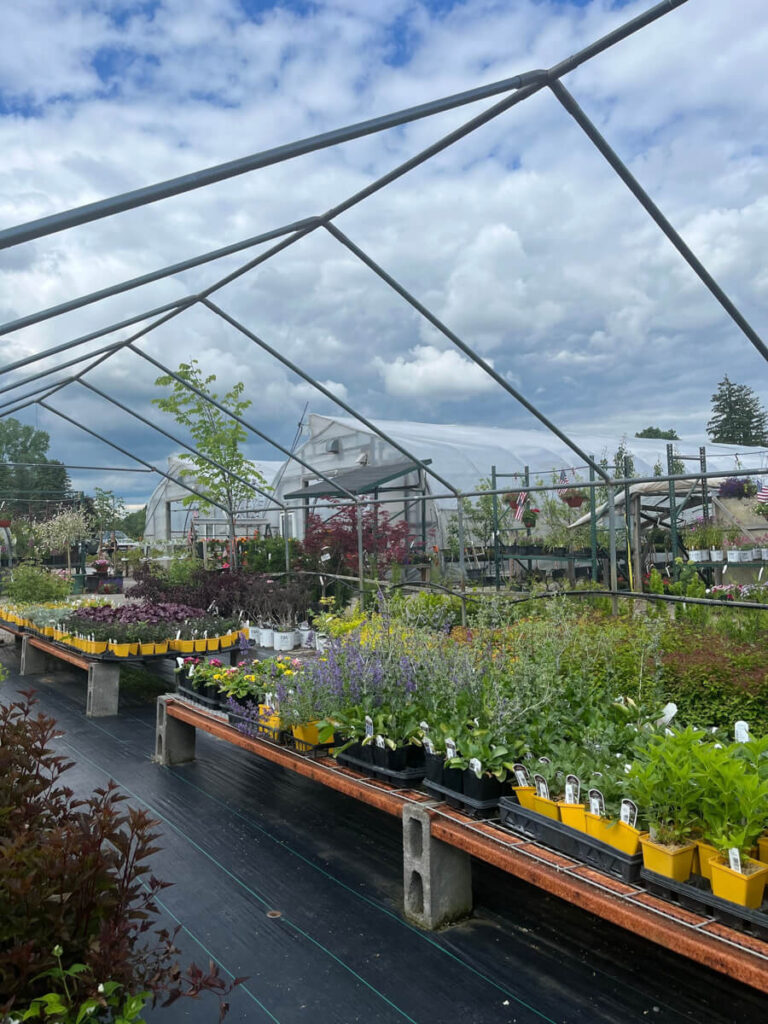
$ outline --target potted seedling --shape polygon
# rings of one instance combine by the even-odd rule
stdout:
[[[639,749],[627,778],[627,791],[648,823],[649,833],[640,837],[645,868],[680,882],[686,881],[691,873],[696,845],[691,839],[699,814],[700,797],[698,748],[707,733],[690,728],[675,733],[651,735],[645,746]]]

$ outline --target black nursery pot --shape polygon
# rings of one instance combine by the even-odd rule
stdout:
[[[389,760],[389,756],[391,752],[386,746],[380,748],[375,742],[371,745],[373,752],[373,762],[377,767],[390,768]]]
[[[463,773],[463,795],[475,800],[484,801],[500,798],[502,794],[502,783],[494,776],[483,775],[478,779],[474,771],[468,768]]]
[[[425,757],[426,779],[430,781],[442,784],[443,773],[444,755],[435,753],[425,753]]]
[[[424,767],[425,761],[425,751],[423,747],[412,744],[408,744],[405,748],[407,755],[407,767],[420,768]]]
[[[350,744],[344,752],[351,757],[358,759],[362,759],[362,747],[360,741],[355,742]]]
[[[390,770],[399,771],[403,771],[407,767],[408,759],[408,747],[402,746],[392,750],[387,748],[388,762],[387,766]]]
[[[456,768],[450,768],[444,767],[442,774],[442,785],[458,793],[463,793],[463,781],[464,773],[462,769]]]
[[[366,745],[361,744],[360,755],[361,760],[368,763],[374,763],[374,754],[375,744],[371,743]]]

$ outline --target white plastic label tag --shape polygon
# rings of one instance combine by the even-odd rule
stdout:
[[[320,559],[323,563],[331,559],[331,554],[326,552],[326,553],[321,554]]]
[[[668,726],[677,713],[678,709],[677,705],[673,702],[670,702],[663,707],[661,717],[655,722],[656,726],[660,728],[666,726]]]
[[[638,811],[637,805],[630,798],[626,798],[621,801],[620,810],[620,820],[624,823],[629,825],[634,828],[636,826]]]
[[[580,781],[578,777],[572,774],[566,775],[565,794],[565,802],[571,804],[578,804],[580,795]]]
[[[375,738],[375,742],[377,747],[381,749],[385,749],[385,740],[381,734],[377,734]]]
[[[469,763],[469,768],[478,776],[480,776],[482,771],[482,766],[480,760],[477,758],[472,758]]]
[[[736,743],[746,743],[750,741],[748,722],[741,720],[734,723],[734,738]]]
[[[423,745],[426,752],[430,754],[434,754],[434,745],[431,740],[426,736],[423,741]]]
[[[456,749],[455,740],[446,737],[446,758],[451,759],[456,757]]]
[[[741,873],[742,870],[740,853],[738,848],[729,848],[728,853],[729,863],[729,867],[734,871]]]
[[[602,817],[605,813],[605,808],[603,794],[597,789],[589,789],[589,796],[590,812],[595,815]]]
[[[365,718],[365,733],[367,739],[373,737],[373,724],[372,720],[370,716],[366,715]]]
[[[533,778],[536,788],[536,795],[540,798],[545,799],[549,799],[549,791],[547,782],[541,774],[536,773]]]
[[[426,721],[422,721],[421,723],[420,721],[420,728],[426,733],[430,732],[429,731],[429,726],[427,722]]]

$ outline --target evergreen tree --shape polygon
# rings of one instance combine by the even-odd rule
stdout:
[[[635,437],[642,438],[658,439],[675,440],[679,440],[679,436],[675,430],[671,428],[666,430],[653,426],[649,426],[643,430],[635,433]]]
[[[768,444],[768,416],[753,389],[746,385],[732,383],[726,374],[712,397],[712,416],[707,425],[707,432],[713,442],[758,446]]]

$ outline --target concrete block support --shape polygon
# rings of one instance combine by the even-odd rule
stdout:
[[[120,664],[96,663],[90,664],[88,668],[86,713],[87,717],[104,717],[118,714]]]
[[[167,715],[167,702],[170,696],[166,695],[158,697],[157,706],[155,762],[168,766],[185,763],[195,760],[196,730],[194,726]]]
[[[420,927],[433,930],[468,915],[472,909],[471,859],[468,854],[431,837],[428,805],[403,805],[404,898],[405,916]]]
[[[22,648],[20,668],[20,676],[41,674],[45,673],[47,665],[45,653],[32,645],[28,635],[24,635],[22,639]]]

